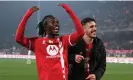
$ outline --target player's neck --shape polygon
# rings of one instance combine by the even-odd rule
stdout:
[[[57,38],[59,36],[53,35],[46,35],[47,38]]]
[[[86,35],[85,36],[84,34],[83,39],[87,45],[88,44],[89,44],[93,42],[93,38],[90,37]]]

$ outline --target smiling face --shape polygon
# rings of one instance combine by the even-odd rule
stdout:
[[[52,35],[56,36],[59,35],[59,20],[58,22],[57,18],[53,17],[50,17],[46,19],[46,27],[44,27],[44,30],[46,28],[46,34],[49,35],[54,36]]]
[[[96,32],[97,28],[96,27],[96,23],[93,21],[89,21],[91,22],[87,22],[83,27],[84,27],[84,31],[86,35],[92,38],[96,37]]]

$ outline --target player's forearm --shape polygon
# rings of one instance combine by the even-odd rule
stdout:
[[[71,64],[75,63],[75,54],[74,53],[70,53],[69,52],[68,57],[69,64]]]
[[[106,70],[106,62],[104,60],[103,65],[102,63],[96,71],[95,74],[97,79],[95,80],[100,80],[104,74]]]
[[[95,80],[100,80],[104,74],[106,70],[106,51],[104,46],[102,42],[102,45],[100,47],[101,52],[100,53],[101,57],[99,58],[101,58],[99,62],[100,65],[98,67],[95,73],[97,79]]]
[[[33,11],[30,9],[28,9],[24,16],[23,17],[23,18],[20,23],[17,29],[15,39],[17,43],[18,41],[18,43],[23,45],[26,41],[26,38],[24,37],[24,33],[26,25],[27,22],[30,16],[32,15]]]
[[[95,72],[96,80],[100,80],[104,74],[106,69],[104,68],[100,68]]]
[[[62,6],[67,12],[73,21],[75,25],[75,26],[78,36],[80,36],[80,37],[84,35],[84,31],[82,27],[82,25],[80,21],[76,15],[68,5],[64,4],[62,4]]]

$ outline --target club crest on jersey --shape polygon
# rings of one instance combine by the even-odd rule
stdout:
[[[46,49],[47,53],[52,56],[54,56],[58,54],[59,50],[59,48],[55,45],[48,45]]]
[[[52,43],[54,42],[50,40],[47,42]]]

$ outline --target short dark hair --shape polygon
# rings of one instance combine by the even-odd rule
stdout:
[[[81,23],[82,25],[82,26],[89,22],[93,21],[96,22],[95,19],[89,17],[82,19]]]

